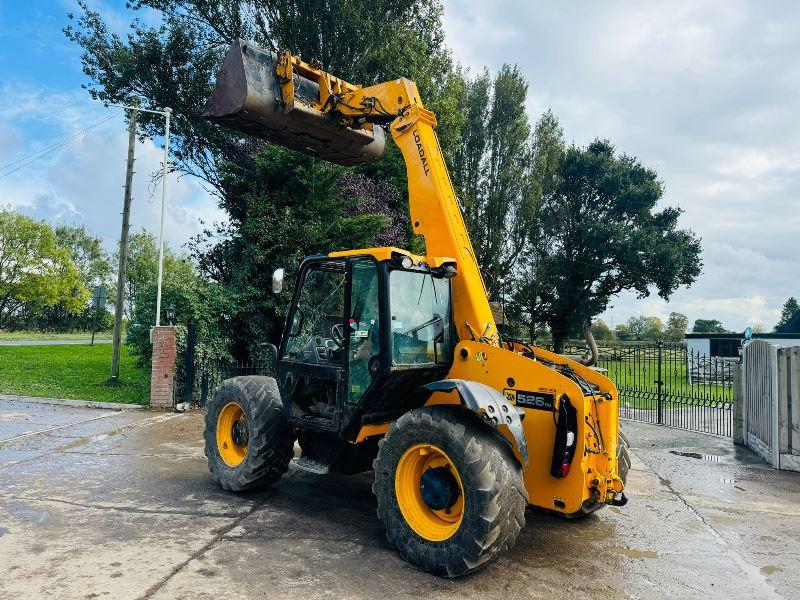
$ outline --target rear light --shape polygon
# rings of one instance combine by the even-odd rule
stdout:
[[[577,412],[571,403],[567,395],[562,394],[557,411],[556,429],[554,439],[554,446],[550,473],[555,478],[562,479],[568,476],[576,450]]]

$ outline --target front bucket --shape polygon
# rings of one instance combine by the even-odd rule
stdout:
[[[295,75],[295,106],[287,112],[276,70],[278,56],[241,39],[233,43],[227,53],[221,70],[218,74],[213,94],[206,108],[205,117],[224,126],[252,135],[273,143],[294,149],[330,162],[347,166],[369,163],[381,157],[385,148],[385,132],[376,124],[372,131],[341,126],[334,117],[322,113],[303,101],[319,102],[319,88],[316,82]]]

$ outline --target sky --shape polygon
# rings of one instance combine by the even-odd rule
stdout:
[[[755,325],[771,330],[787,297],[800,295],[800,127],[797,113],[800,99],[800,3],[793,0],[673,0],[669,2],[608,1],[444,0],[446,37],[456,60],[476,71],[487,65],[495,71],[504,63],[516,63],[529,82],[528,112],[533,121],[549,108],[558,116],[568,141],[583,145],[598,137],[610,139],[620,151],[635,157],[658,172],[666,191],[661,204],[682,207],[681,227],[692,229],[702,238],[704,272],[690,288],[677,291],[667,303],[654,294],[644,300],[623,293],[600,318],[613,326],[633,315],[656,315],[665,320],[671,311],[683,312],[691,319],[715,318],[736,331]],[[89,100],[80,64],[80,52],[62,36],[67,11],[75,10],[74,0],[0,0],[0,204],[55,223],[84,224],[112,249],[119,234],[127,138],[122,116]],[[206,222],[225,218],[200,181],[169,176],[166,239],[177,250]],[[161,191],[150,186],[150,176],[160,168],[160,140],[138,143],[131,226],[158,231]],[[89,3],[107,16],[112,29],[124,33],[128,19],[123,0],[93,0]],[[110,117],[63,147],[33,162],[5,166]]]

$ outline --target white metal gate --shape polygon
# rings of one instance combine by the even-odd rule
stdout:
[[[742,381],[742,430],[744,443],[775,467],[800,471],[800,347],[783,348],[764,340],[753,340],[743,348]]]

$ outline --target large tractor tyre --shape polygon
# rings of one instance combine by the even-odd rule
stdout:
[[[630,445],[628,440],[621,430],[619,432],[617,452],[618,468],[618,473],[624,484],[627,482],[627,476],[631,465],[631,461],[629,451],[629,447]]]
[[[205,451],[211,473],[224,489],[234,491],[244,491],[255,487],[274,483],[285,473],[292,458],[295,436],[285,417],[276,382],[273,378],[260,376],[247,376],[227,379],[216,390],[206,405],[205,428]]]
[[[446,407],[425,407],[408,412],[395,422],[381,441],[377,458],[374,462],[375,478],[373,489],[378,501],[377,515],[385,525],[388,539],[397,547],[402,558],[440,576],[455,577],[475,571],[493,560],[501,551],[512,547],[525,523],[526,492],[521,467],[508,446],[469,413]]]

